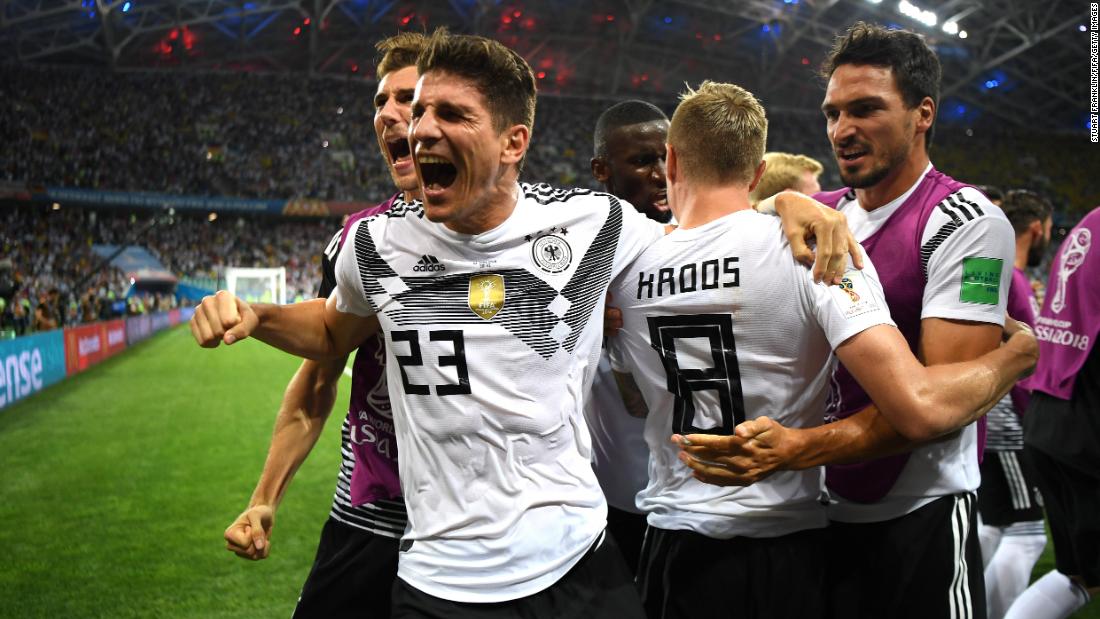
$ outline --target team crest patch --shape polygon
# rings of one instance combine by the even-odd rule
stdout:
[[[570,267],[572,256],[571,246],[561,237],[553,234],[546,234],[535,239],[532,246],[532,257],[537,266],[544,271],[550,273],[559,273]]]
[[[999,300],[1000,281],[1003,268],[1003,261],[999,259],[976,257],[964,259],[961,286],[960,301],[966,303],[996,305]]]
[[[485,320],[491,320],[502,309],[505,302],[505,282],[502,276],[495,274],[486,274],[471,277],[469,284],[468,303],[471,310]]]
[[[833,299],[843,315],[849,319],[880,309],[880,304],[872,292],[871,287],[863,273],[859,271],[854,270],[846,272],[843,276],[840,284],[828,286],[828,288]]]

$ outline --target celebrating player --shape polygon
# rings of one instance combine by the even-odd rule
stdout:
[[[535,93],[533,73],[522,57],[493,40],[436,32],[418,61],[419,74],[409,141],[424,201],[353,223],[347,233],[355,251],[342,252],[337,263],[337,288],[332,297],[285,306],[251,306],[224,292],[205,299],[193,318],[196,341],[207,347],[252,336],[297,355],[326,358],[339,356],[381,327],[386,336],[387,372],[398,438],[401,482],[410,517],[400,554],[393,604],[394,616],[524,616],[545,617],[642,616],[630,575],[605,531],[606,504],[590,464],[590,438],[580,409],[598,359],[604,298],[611,278],[665,231],[610,195],[517,183],[533,124]],[[817,275],[836,280],[854,246],[840,217],[811,205],[803,213],[806,223],[792,226],[795,244],[811,233],[818,237]],[[442,267],[427,273],[416,270],[423,260]]]
[[[762,105],[749,93],[736,85],[705,82],[697,92],[687,92],[672,118],[668,136],[668,194],[679,228],[655,243],[614,282],[610,292],[623,311],[624,328],[608,342],[626,401],[648,413],[645,436],[652,451],[651,480],[638,502],[650,515],[639,580],[650,618],[727,617],[734,599],[738,617],[778,618],[819,617],[824,614],[825,574],[821,530],[826,524],[821,468],[782,472],[750,487],[718,487],[698,482],[681,462],[669,434],[731,434],[734,426],[748,418],[766,415],[791,427],[819,426],[828,391],[832,349],[889,416],[918,415],[923,408],[943,409],[953,416],[991,407],[1034,362],[1035,339],[1026,333],[978,361],[931,368],[922,367],[891,320],[874,267],[868,262],[864,271],[848,270],[839,286],[817,285],[805,271],[787,258],[778,220],[753,212],[748,195],[764,173],[763,157],[767,123]],[[792,582],[798,583],[798,595],[786,594]]]
[[[613,377],[607,355],[603,352],[584,411],[593,439],[593,466],[608,503],[608,530],[620,546],[631,573],[636,573],[639,554],[646,528],[645,514],[636,506],[635,497],[648,483],[649,451],[643,435],[644,421],[633,417],[625,410]],[[602,183],[609,193],[633,205],[635,209],[655,221],[668,222],[672,216],[667,203],[665,168],[665,147],[669,121],[662,111],[652,104],[637,100],[629,100],[612,105],[599,116],[594,133],[594,157],[591,163],[593,176]]]
[[[326,617],[361,616],[365,599],[376,616],[388,616],[390,591],[396,574],[398,541],[405,528],[406,517],[397,475],[396,446],[383,365],[384,351],[381,338],[373,335],[364,341],[354,357],[351,402],[341,430],[341,463],[331,513],[323,528],[314,564],[301,592],[293,617]],[[334,403],[338,381],[346,365],[346,356],[327,361],[304,361],[287,388],[277,419],[264,469],[247,508],[224,533],[228,549],[245,558],[257,560],[268,557],[276,510],[294,475],[315,444]],[[391,205],[411,201],[417,182],[408,147],[407,132],[417,75],[415,63],[427,37],[408,32],[382,41],[376,47],[383,54],[376,71],[380,79],[374,101],[374,129],[398,193],[378,206],[355,215],[352,220],[387,210]],[[342,231],[335,236],[323,255],[323,280],[318,296],[327,297],[335,287],[334,259],[343,242]]]
[[[1000,345],[1015,244],[1012,228],[1002,212],[976,190],[933,169],[928,156],[938,99],[941,69],[935,53],[914,33],[858,23],[839,39],[822,68],[828,84],[822,108],[842,179],[849,188],[816,196],[848,216],[854,232],[877,265],[891,315],[913,352],[928,366],[973,359]],[[827,482],[831,496],[828,583],[831,611],[836,618],[984,616],[985,597],[973,495],[979,484],[979,408],[954,416],[949,409],[924,408],[914,415],[889,416],[887,424],[844,363],[835,374],[826,427],[791,431],[768,419],[749,420],[736,434],[749,442],[732,443],[701,437],[697,452],[707,460],[725,463],[704,473],[704,478],[724,483],[748,483],[777,468],[801,469],[822,464],[859,462],[828,467]],[[912,452],[860,463],[898,439],[898,434],[911,441]]]

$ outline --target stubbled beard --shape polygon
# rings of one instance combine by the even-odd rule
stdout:
[[[871,187],[879,183],[886,178],[890,171],[890,166],[885,166],[879,169],[874,169],[862,174],[847,174],[842,167],[840,170],[840,175],[843,182],[846,186],[856,189],[861,189]]]
[[[647,209],[642,213],[649,218],[662,224],[666,224],[670,222],[672,217],[672,213],[671,210],[661,211],[657,209]]]
[[[1027,262],[1027,267],[1037,267],[1041,265],[1045,253],[1049,243],[1039,243],[1041,244],[1031,246],[1028,251]]]
[[[862,189],[872,187],[880,183],[894,170],[900,167],[905,161],[908,155],[908,148],[901,148],[889,153],[885,165],[878,168],[873,168],[862,175],[846,174],[839,158],[838,163],[841,178],[846,186],[856,189]]]

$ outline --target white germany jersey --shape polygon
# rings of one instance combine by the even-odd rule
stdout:
[[[544,185],[521,185],[515,211],[498,227],[477,235],[458,234],[425,218],[421,206],[398,207],[351,227],[355,252],[342,251],[337,264],[337,308],[343,312],[378,316],[386,336],[387,370],[399,449],[399,466],[409,522],[399,557],[399,577],[429,595],[462,602],[498,602],[531,595],[553,584],[582,557],[606,526],[606,503],[591,467],[591,442],[582,410],[599,357],[605,296],[611,278],[663,234],[663,228],[609,195],[584,190],[558,191]]]
[[[779,472],[749,487],[718,487],[694,480],[691,470],[677,459],[678,448],[669,441],[673,433],[731,434],[737,423],[765,415],[789,427],[821,426],[832,365],[832,349],[870,326],[892,324],[873,264],[845,274],[844,287],[814,284],[811,271],[794,261],[778,219],[745,209],[696,228],[676,230],[653,245],[612,284],[612,304],[622,308],[625,326],[610,342],[615,370],[632,373],[647,402],[646,440],[651,451],[649,484],[639,496],[639,506],[647,511],[649,525],[665,529],[688,529],[714,538],[772,537],[826,525],[823,468]]]
[[[921,234],[921,251],[928,268],[922,303],[921,319],[937,318],[1003,325],[1015,256],[1015,234],[1003,211],[974,188],[964,187],[947,199],[930,216]],[[838,496],[829,511],[830,519],[845,522],[880,522],[905,515],[943,496],[976,491],[980,484],[977,424],[970,424],[958,432],[927,444],[912,451],[903,471],[886,496],[872,504],[857,503]],[[923,180],[923,175],[910,189],[893,201],[868,213],[856,199],[843,198],[836,209],[844,213],[855,238],[862,242],[883,227]],[[964,268],[968,260],[976,257],[994,259],[1002,265],[996,303],[968,303],[963,294]],[[924,174],[933,169],[930,163]],[[972,203],[979,208],[967,208]]]

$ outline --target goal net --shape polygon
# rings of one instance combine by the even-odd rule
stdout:
[[[286,304],[286,269],[282,267],[276,268],[247,268],[227,267],[225,271],[226,286],[229,292],[249,303],[260,302]]]

